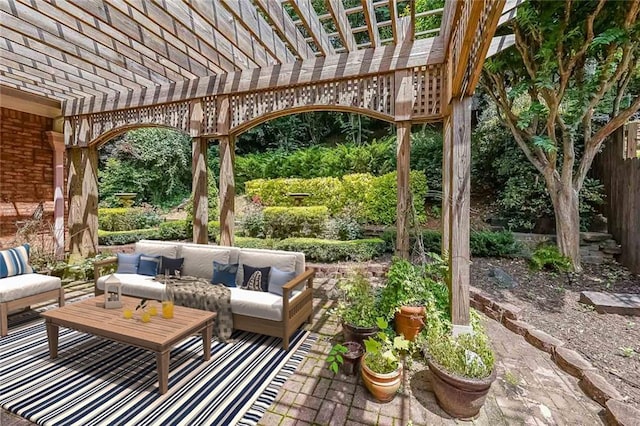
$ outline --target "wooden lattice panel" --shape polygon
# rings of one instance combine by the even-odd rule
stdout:
[[[203,98],[203,110],[204,114],[201,133],[204,134],[215,134],[217,131],[217,106],[216,97],[212,96],[207,97]]]
[[[441,115],[441,110],[442,90],[444,85],[443,68],[442,64],[437,64],[414,69],[414,76],[413,80],[414,90],[414,99],[413,112],[414,118],[422,118],[437,117]]]
[[[264,91],[253,93],[236,94],[231,96],[231,129],[242,128],[251,121],[263,116],[277,113],[296,108],[307,108],[312,109],[319,106],[350,108],[370,111],[373,115],[393,121],[394,107],[394,83],[392,74],[371,76],[358,79],[351,79]]]
[[[78,136],[77,125],[74,127],[76,135],[72,144],[84,146],[99,138],[106,133],[121,128],[126,128],[143,125],[155,125],[169,127],[183,131],[188,133],[189,127],[189,102],[178,102],[180,103],[167,104],[150,107],[140,108],[93,114],[88,116],[90,127],[89,141],[82,141],[82,137]]]
[[[466,66],[464,76],[462,82],[462,92],[466,91],[471,76],[473,72],[477,67],[479,61],[484,60],[484,57],[480,58],[480,49],[486,27],[487,21],[490,16],[492,9],[492,5],[490,1],[482,0],[483,4],[482,11],[472,41],[471,47],[469,53],[469,59]],[[474,0],[479,1],[481,0]]]
[[[463,43],[464,39],[464,35],[467,29],[471,12],[472,2],[470,1],[462,2],[462,10],[460,14],[460,17],[456,24],[454,31],[452,35],[452,41],[451,41],[453,48],[451,52],[452,56],[452,63],[457,64],[462,54]]]

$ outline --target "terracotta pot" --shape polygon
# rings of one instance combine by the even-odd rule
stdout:
[[[374,398],[380,402],[390,402],[394,397],[401,384],[402,368],[402,364],[399,364],[398,369],[393,372],[384,374],[375,373],[367,367],[366,362],[367,355],[365,352],[361,362],[361,376],[366,388],[367,388]]]
[[[424,327],[425,323],[424,324],[425,307],[423,306],[416,307],[412,306],[402,306],[399,312],[396,312],[395,317],[395,329],[396,333],[404,335],[405,339],[406,339],[412,342]]]
[[[358,363],[360,359],[364,353],[364,349],[362,345],[356,342],[352,341],[344,342],[344,346],[348,348],[348,352],[342,355],[344,361],[341,368],[342,372],[346,375],[353,375],[357,371]]]
[[[444,368],[431,359],[427,359],[427,363],[431,373],[433,390],[439,405],[443,410],[453,417],[461,419],[473,419],[477,417],[493,382],[496,378],[496,370],[494,369],[490,376],[482,379],[468,378],[452,374],[443,369]]]
[[[343,323],[343,333],[345,342],[352,341],[356,342],[360,344],[364,347],[364,340],[375,335],[379,330],[377,326],[371,327],[359,327],[351,325],[352,324]]]

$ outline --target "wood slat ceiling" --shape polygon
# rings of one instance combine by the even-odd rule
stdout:
[[[414,16],[413,0],[328,0],[323,3],[309,0],[0,0],[0,84],[62,102],[87,97],[107,96],[209,76],[268,67],[323,56],[331,56],[360,49],[402,42],[408,36],[397,32],[405,31],[407,15]],[[437,28],[423,37],[439,35]],[[431,12],[442,16],[442,9]]]

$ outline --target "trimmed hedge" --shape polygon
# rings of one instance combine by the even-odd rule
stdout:
[[[241,248],[246,248],[269,249],[273,249],[276,242],[275,240],[267,238],[268,239],[245,237],[235,235],[234,240],[234,246]]]
[[[338,214],[346,209],[351,212],[356,220],[366,223],[385,224],[395,224],[396,212],[397,188],[397,172],[392,172],[378,177],[368,174],[359,174],[345,175],[340,179],[331,177],[327,178],[299,179],[294,178],[265,180],[261,179],[246,182],[246,194],[254,199],[258,199],[264,206],[293,206],[294,199],[286,194],[294,192],[311,194],[302,201],[305,206],[320,205],[326,205],[332,215]],[[425,174],[420,171],[410,171],[410,185],[419,222],[423,222],[426,218],[423,206],[427,191],[427,184]]]
[[[266,236],[276,239],[281,239],[289,237],[306,237],[315,238],[319,236],[324,232],[325,224],[329,218],[329,212],[327,206],[311,206],[309,207],[266,207],[263,211]]]
[[[120,245],[133,243],[143,239],[153,239],[156,235],[159,228],[146,228],[148,229],[143,229],[123,231],[108,231],[98,230],[98,243],[101,245]]]
[[[174,221],[169,221],[161,223],[155,236],[154,239],[163,240],[189,240],[193,238],[193,232],[192,223],[186,220],[176,220]],[[210,221],[208,224],[208,233],[209,241],[215,242],[219,240],[220,226],[218,221]]]
[[[131,208],[98,208],[98,217],[99,229],[106,231],[126,231],[150,228],[158,226],[162,221],[159,215],[150,210],[139,207]]]
[[[384,240],[376,238],[346,241],[329,240],[310,238],[288,238],[275,243],[274,248],[279,250],[296,251],[304,252],[307,260],[318,262],[331,262],[344,260],[353,261],[367,261],[383,253],[385,248],[385,244]]]

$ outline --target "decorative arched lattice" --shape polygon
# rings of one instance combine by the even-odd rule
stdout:
[[[85,146],[94,144],[113,134],[136,127],[153,125],[169,127],[197,136],[214,137],[221,135],[240,132],[267,119],[287,114],[293,111],[333,110],[358,112],[392,122],[396,120],[396,102],[411,102],[411,121],[437,120],[441,118],[442,92],[444,77],[442,64],[435,64],[411,69],[413,90],[410,99],[399,100],[397,74],[389,73],[338,80],[275,88],[267,90],[219,95],[213,95],[149,107],[127,109],[67,118],[67,127],[71,134],[67,136],[67,146]],[[201,115],[196,118],[193,105],[198,104]],[[228,101],[227,108],[221,106],[223,100]]]

